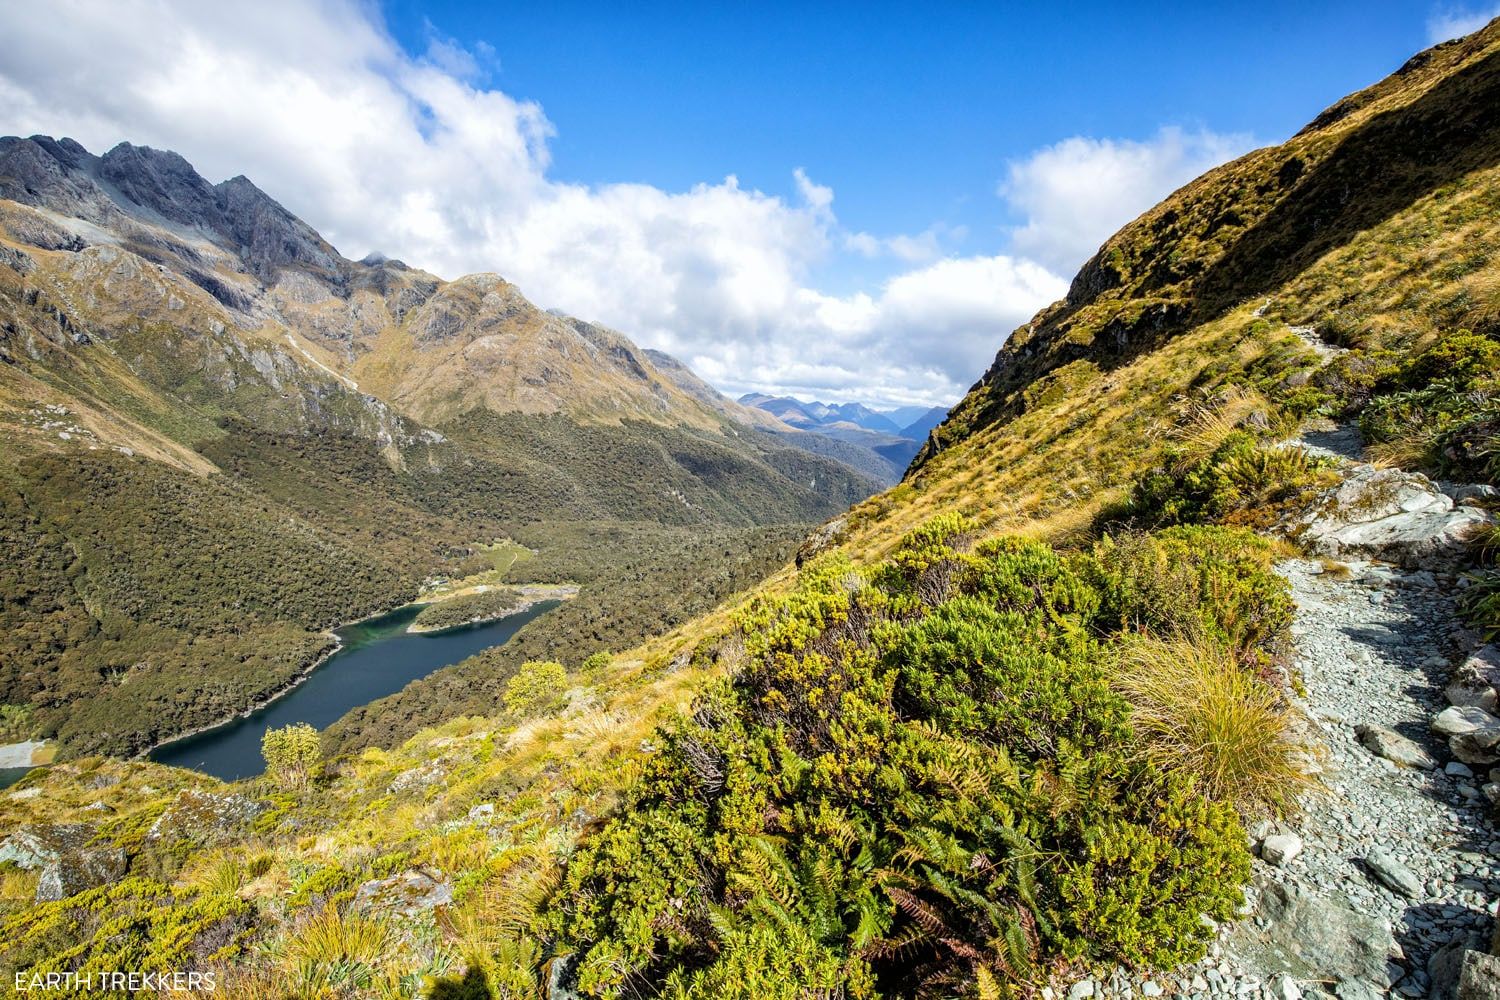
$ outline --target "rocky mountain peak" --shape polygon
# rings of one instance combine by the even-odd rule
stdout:
[[[185,225],[199,225],[213,230],[220,216],[215,189],[179,154],[124,142],[112,148],[99,159],[98,175],[139,206],[149,209],[169,221]]]

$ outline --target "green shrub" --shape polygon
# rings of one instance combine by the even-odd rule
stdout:
[[[1459,606],[1465,618],[1484,632],[1487,638],[1492,640],[1500,635],[1500,572],[1493,568],[1484,568],[1466,577],[1467,587],[1460,593]]]
[[[1247,431],[1233,431],[1206,456],[1196,458],[1180,450],[1170,451],[1165,464],[1142,475],[1133,486],[1128,512],[1133,519],[1152,526],[1212,522],[1267,529],[1314,490],[1328,485],[1332,480],[1328,462],[1301,449],[1263,446]]]
[[[613,660],[613,654],[607,650],[598,650],[585,658],[580,667],[580,671],[587,676],[592,676],[609,667]]]
[[[268,772],[281,786],[290,788],[301,787],[317,776],[321,768],[322,749],[319,732],[308,724],[293,724],[279,729],[268,729],[262,738],[262,755],[266,762]]]
[[[627,808],[577,849],[548,921],[576,955],[580,988],[602,996],[803,996],[842,986],[847,995],[1005,995],[1040,986],[1055,959],[1168,966],[1201,955],[1212,933],[1200,918],[1228,919],[1238,904],[1250,864],[1234,807],[1203,790],[1200,775],[1143,754],[1128,702],[1108,683],[1112,651],[1155,601],[1164,620],[1190,620],[1251,660],[1284,636],[1286,596],[1248,532],[1178,529],[1164,537],[1069,554],[1029,540],[999,539],[972,547],[972,525],[952,515],[923,526],[883,565],[861,573],[836,556],[809,564],[791,595],[753,602],[737,619],[745,659],[735,674],[701,696],[690,715],[661,728]]]
[[[1461,330],[1447,336],[1413,358],[1385,380],[1384,391],[1368,401],[1360,415],[1360,430],[1377,455],[1398,465],[1423,469],[1441,475],[1494,481],[1500,472],[1493,443],[1500,426],[1500,344],[1488,337]]]
[[[1086,565],[1102,602],[1096,623],[1111,632],[1133,632],[1214,641],[1227,645],[1247,661],[1284,654],[1295,608],[1282,581],[1269,570],[1274,554],[1272,543],[1248,530],[1209,525],[1183,525],[1151,534],[1130,534],[1105,538],[1095,546]]]
[[[548,714],[559,706],[566,681],[566,668],[556,661],[529,661],[522,664],[506,684],[502,698],[506,711],[518,717],[525,718]]]
[[[1417,355],[1400,376],[1401,382],[1409,388],[1420,388],[1439,381],[1451,381],[1463,388],[1471,386],[1478,380],[1500,374],[1500,344],[1488,337],[1461,329],[1444,337]]]

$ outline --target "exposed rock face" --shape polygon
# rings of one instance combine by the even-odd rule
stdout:
[[[1353,466],[1347,478],[1319,498],[1311,510],[1290,524],[1290,533],[1311,553],[1338,558],[1379,558],[1411,568],[1450,568],[1460,563],[1469,539],[1478,528],[1494,522],[1493,515],[1476,507],[1454,505],[1453,500],[1422,474],[1358,464]]]
[[[183,789],[174,803],[153,825],[148,833],[150,839],[172,843],[183,840],[205,845],[213,844],[243,833],[250,823],[268,808],[267,803],[237,794],[220,794]]]
[[[24,827],[0,842],[0,863],[11,862],[23,869],[37,868],[55,860],[63,854],[84,847],[97,831],[91,824],[74,823]]]
[[[84,890],[114,883],[125,876],[128,861],[123,849],[114,846],[90,844],[98,830],[92,824],[55,824],[27,827],[17,831],[0,843],[0,862],[11,862],[25,870],[42,869],[35,896],[38,902],[61,900]]]
[[[1318,896],[1296,883],[1264,883],[1253,921],[1241,925],[1233,934],[1237,953],[1260,955],[1266,968],[1280,968],[1298,979],[1379,984],[1383,988],[1386,982],[1386,959],[1396,945],[1389,925],[1330,899]]]
[[[123,848],[107,846],[94,846],[65,853],[43,868],[36,892],[37,902],[61,900],[86,890],[112,884],[123,878],[127,869],[127,858]]]
[[[1500,649],[1492,645],[1486,645],[1469,656],[1454,672],[1444,692],[1449,704],[1460,707],[1476,707],[1492,714],[1496,709],[1500,686]]]
[[[1500,958],[1480,951],[1469,951],[1465,953],[1459,981],[1455,996],[1457,1000],[1500,1000]]]
[[[424,870],[413,869],[388,878],[372,880],[361,884],[357,890],[353,905],[356,910],[363,912],[376,912],[388,916],[415,917],[425,911],[449,905],[453,899],[453,886]]]

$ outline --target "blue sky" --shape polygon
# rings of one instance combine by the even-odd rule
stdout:
[[[981,374],[1008,333],[1065,290],[1072,273],[1117,228],[1199,173],[1257,146],[1286,138],[1337,98],[1378,80],[1429,43],[1475,30],[1500,12],[1500,0],[1143,4],[841,4],[461,3],[445,0],[264,0],[254,5],[205,4],[190,0],[70,0],[56,5],[0,3],[0,133],[70,135],[99,152],[123,140],[180,151],[213,181],[243,173],[355,258],[379,250],[448,278],[479,270],[502,273],[536,303],[617,328],[643,345],[673,352],[726,392],[763,391],[882,405],[951,403]]]
[[[1365,0],[1352,2],[982,4],[766,3],[730,6],[695,3],[487,3],[394,1],[385,6],[391,30],[410,52],[421,54],[436,40],[452,40],[473,52],[485,82],[543,105],[558,134],[551,144],[555,176],[590,183],[637,181],[673,190],[733,173],[748,187],[790,196],[794,166],[837,191],[838,218],[851,228],[877,232],[919,232],[937,223],[970,230],[966,244],[979,248],[1018,219],[994,193],[1006,163],[1071,135],[1145,138],[1169,123],[1272,142],[1292,134],[1327,104],[1386,75],[1427,43],[1436,19],[1485,9],[1480,5]]]

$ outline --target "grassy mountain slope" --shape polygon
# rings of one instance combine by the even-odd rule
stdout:
[[[451,574],[476,547],[536,521],[630,521],[713,530],[816,521],[873,492],[875,483],[850,467],[759,432],[680,389],[620,334],[536,309],[498,276],[477,274],[449,283],[391,260],[348,261],[243,178],[210,186],[178,156],[125,145],[96,158],[72,142],[0,139],[0,492],[4,498],[0,668],[0,702],[25,708],[24,735],[60,737],[66,750],[127,752],[241,709],[290,683],[330,643],[327,628],[414,597],[425,577]]]
[[[1223,526],[1188,524],[1148,534],[1138,530],[1162,492],[1209,493],[1246,524],[1303,470],[1264,447],[1308,417],[1379,415],[1393,398],[1444,392],[1467,408],[1450,425],[1419,406],[1414,425],[1437,433],[1394,457],[1420,465],[1457,460],[1435,442],[1465,426],[1491,456],[1500,370],[1495,253],[1500,244],[1497,25],[1415,58],[1401,73],[1334,107],[1295,138],[1209,173],[1121,231],[1080,275],[1068,297],[1016,333],[901,484],[827,523],[797,554],[800,564],[634,648],[583,658],[613,641],[606,613],[556,671],[522,669],[523,685],[499,679],[516,666],[481,656],[453,669],[487,686],[489,705],[429,684],[431,700],[471,713],[387,747],[371,736],[389,710],[402,734],[421,716],[399,700],[330,734],[329,745],[365,749],[331,761],[320,781],[288,787],[265,778],[228,787],[169,769],[88,759],[27,778],[12,823],[85,818],[96,799],[111,808],[98,836],[129,851],[132,879],[68,902],[32,904],[35,873],[5,873],[3,938],[19,968],[49,970],[143,954],[162,966],[199,961],[225,971],[225,994],[540,995],[552,979],[601,996],[1022,996],[1081,964],[1169,965],[1202,952],[1205,914],[1229,917],[1249,869],[1239,817],[1275,809],[1294,757],[1272,679],[1284,653],[1289,609],[1264,540]],[[1177,756],[1146,740],[1141,688],[1119,683],[1154,664],[1188,665],[1234,696],[1245,727],[1216,778],[1200,746]],[[259,819],[226,819],[214,843],[146,837],[185,785],[266,802]],[[451,884],[453,904],[406,920],[355,904],[359,885],[413,872]],[[1356,348],[1332,361],[1317,349],[1320,337]],[[1247,774],[1231,768],[1246,747],[1262,754]]]

